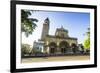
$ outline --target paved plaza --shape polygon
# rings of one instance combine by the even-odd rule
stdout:
[[[90,56],[89,55],[85,55],[83,56],[64,56],[50,57],[46,57],[32,58],[22,58],[22,63],[26,63],[39,62],[46,62],[59,61],[72,61],[85,60],[89,60],[90,58]]]

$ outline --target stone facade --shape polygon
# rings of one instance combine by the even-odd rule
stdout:
[[[54,49],[54,53],[62,53],[67,53],[72,51],[71,47],[72,45],[76,45],[77,47],[77,39],[75,38],[71,38],[67,37],[67,38],[60,37],[47,35],[44,40],[45,46],[44,44],[45,50],[45,52],[49,53],[53,53],[52,51],[50,52],[50,50]],[[64,52],[64,50],[65,50],[65,51]],[[61,52],[61,51],[62,51],[63,52]]]
[[[73,47],[76,47],[78,43],[77,42],[77,38],[71,37],[69,37],[68,32],[69,31],[63,28],[64,27],[58,28],[56,30],[55,35],[49,35],[49,30],[50,22],[48,18],[46,20],[45,18],[45,22],[44,20],[43,26],[41,38],[39,41],[43,41],[44,43],[44,47],[43,52],[49,54],[60,54],[73,53]]]

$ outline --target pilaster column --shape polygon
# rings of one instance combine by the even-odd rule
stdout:
[[[59,42],[57,42],[57,54],[60,54],[61,52],[59,46]]]
[[[49,54],[50,52],[49,43],[50,42],[46,41],[46,46],[47,44],[46,49],[46,53]]]
[[[47,53],[49,54],[50,53],[50,49],[47,45]]]

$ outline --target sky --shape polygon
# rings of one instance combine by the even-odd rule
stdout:
[[[52,11],[34,11],[30,17],[30,18],[34,18],[38,19],[37,26],[32,35],[29,35],[29,37],[25,37],[24,33],[22,33],[22,43],[26,43],[31,45],[32,46],[33,46],[33,42],[36,41],[41,38],[42,29],[44,21],[47,17],[49,18],[50,22],[49,34],[52,35],[54,35],[57,28],[61,28],[62,25],[64,28],[65,29],[69,30],[68,31],[68,33],[70,37],[74,37],[78,39],[78,44],[83,43],[85,38],[85,35],[83,35],[87,32],[87,28],[91,27],[90,26],[90,13],[86,13],[85,11],[85,13],[81,12],[62,12],[56,11],[58,12]]]

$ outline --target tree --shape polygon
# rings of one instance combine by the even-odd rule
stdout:
[[[87,36],[84,42],[84,45],[85,49],[90,50],[90,29],[89,27],[87,33],[86,31],[86,36]]]
[[[36,23],[33,22],[38,22],[38,20],[34,18],[29,18],[29,16],[31,16],[33,12],[32,10],[21,10],[21,31],[25,33],[26,37],[28,37],[31,33],[32,35],[32,33],[36,27],[37,26]]]
[[[30,54],[32,49],[30,46],[31,45],[26,44],[22,44],[21,47],[21,53],[23,57],[25,54]]]

